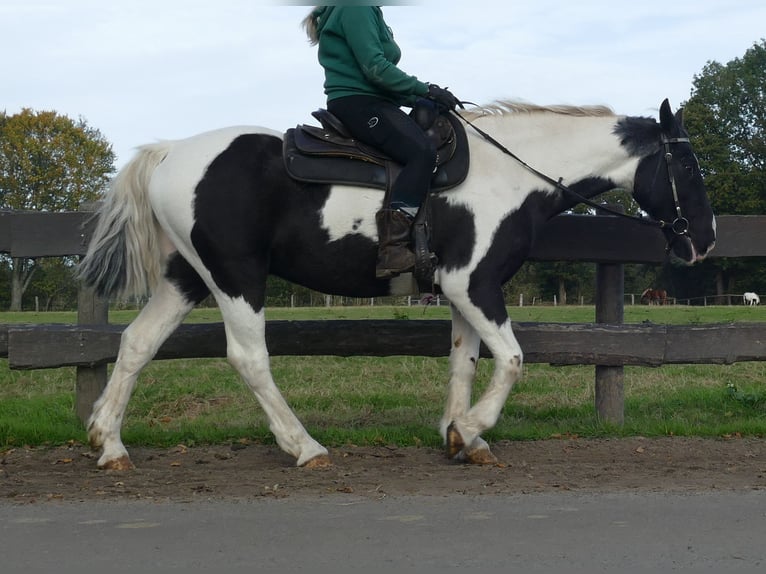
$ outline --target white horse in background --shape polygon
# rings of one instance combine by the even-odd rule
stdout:
[[[745,292],[743,295],[743,304],[751,306],[755,306],[760,304],[760,298],[756,293],[752,292]]]

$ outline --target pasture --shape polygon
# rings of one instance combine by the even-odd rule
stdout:
[[[657,368],[625,367],[625,425],[620,428],[599,423],[594,412],[593,366],[557,367],[541,364],[526,364],[522,380],[515,386],[496,428],[486,435],[489,441],[546,439],[553,437],[692,436],[713,437],[766,435],[766,362],[726,365],[670,365]],[[438,446],[441,440],[436,429],[444,400],[448,368],[447,358],[405,357],[271,357],[275,380],[298,415],[316,439],[330,446],[392,444]],[[129,407],[124,428],[126,445],[161,446],[242,443],[274,443],[263,413],[251,393],[224,359],[154,361],[142,374]],[[0,371],[0,446],[53,445],[86,441],[85,431],[74,413],[74,368],[29,371],[10,371],[5,360]],[[766,310],[741,306],[655,307],[625,306],[625,323],[694,324],[766,321]],[[400,307],[360,306],[356,307],[269,309],[266,317],[277,320],[336,319],[448,319],[448,307]],[[584,306],[508,308],[515,321],[588,322],[594,319],[594,307]],[[76,323],[75,313],[2,313],[1,323]],[[200,308],[192,312],[188,322],[221,321],[217,309]],[[491,359],[480,360],[477,393],[482,391],[491,374]],[[110,323],[128,323],[136,311],[112,311]]]

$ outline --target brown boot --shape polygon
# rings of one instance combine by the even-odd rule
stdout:
[[[381,209],[376,214],[376,220],[379,236],[378,258],[376,268],[376,278],[388,278],[393,277],[401,273],[411,271],[415,264],[415,254],[406,247],[410,241],[410,220],[405,214],[398,210],[388,209]]]

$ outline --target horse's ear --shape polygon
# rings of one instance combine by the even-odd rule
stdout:
[[[660,109],[660,124],[663,132],[668,133],[672,130],[675,125],[676,119],[672,113],[668,99],[665,99],[662,103]]]
[[[676,113],[675,116],[676,121],[679,126],[683,128],[684,126],[684,110],[683,108],[679,108]]]

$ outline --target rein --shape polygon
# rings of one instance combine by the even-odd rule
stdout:
[[[671,223],[661,220],[656,220],[633,216],[597,203],[579,194],[563,183],[563,177],[556,180],[543,173],[531,166],[486,132],[454,110],[452,112],[490,143],[502,152],[512,158],[533,174],[578,201],[593,208],[615,216],[639,222],[644,225],[656,226],[662,229],[671,229],[675,235],[672,241],[667,244],[666,251],[670,251],[675,240],[680,236],[688,236],[689,222],[682,214],[676,183],[671,167],[672,153],[670,145],[674,143],[690,143],[689,138],[667,138],[663,136],[662,142],[665,150],[664,157],[666,161],[668,176],[671,185],[677,217]]]

